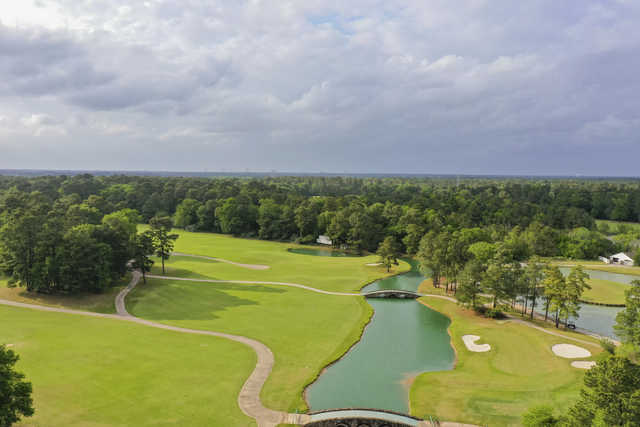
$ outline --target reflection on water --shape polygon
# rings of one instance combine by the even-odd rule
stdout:
[[[591,277],[589,278],[604,280],[626,284],[630,284],[634,280],[640,280],[640,276],[626,275],[627,274],[614,273],[596,270],[591,270],[585,269],[584,271]],[[561,272],[566,276],[570,273],[571,268],[567,267],[560,267]]]
[[[447,317],[413,300],[397,300],[377,299],[368,301],[375,310],[374,317],[366,329],[360,342],[342,359],[328,368],[308,390],[307,398],[312,410],[352,407],[363,407],[408,412],[408,396],[409,380],[419,372],[453,369],[454,354],[447,329],[450,322]],[[403,275],[385,279],[368,286],[363,290],[392,289],[415,290],[424,277],[415,270]]]
[[[289,248],[288,251],[292,253],[300,254],[305,255],[319,256],[330,257],[357,257],[360,255],[346,253],[341,251],[336,251],[329,249],[322,249],[300,248]]]

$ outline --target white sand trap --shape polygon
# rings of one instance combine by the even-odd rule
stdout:
[[[587,349],[570,344],[555,344],[552,348],[553,353],[560,357],[567,358],[583,358],[590,357],[591,353]]]
[[[366,266],[379,266],[383,264],[381,263],[370,263],[366,264]]]
[[[463,335],[462,339],[468,349],[473,352],[486,352],[491,350],[491,346],[488,344],[483,344],[479,345],[474,343],[481,338],[475,335]]]
[[[570,363],[572,367],[580,369],[590,369],[596,365],[596,361],[574,361]]]

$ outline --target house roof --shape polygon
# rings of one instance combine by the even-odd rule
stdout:
[[[631,258],[624,253],[620,252],[622,253],[615,254],[610,257],[611,258],[616,258],[620,260],[623,260],[632,261],[632,258]]]

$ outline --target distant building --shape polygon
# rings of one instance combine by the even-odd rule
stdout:
[[[331,240],[328,236],[322,235],[321,235],[317,238],[316,242],[320,244],[327,245],[332,245],[332,241]]]
[[[624,253],[619,253],[617,254],[612,255],[608,258],[609,264],[616,264],[623,265],[631,266],[635,265],[633,259],[628,256]]]

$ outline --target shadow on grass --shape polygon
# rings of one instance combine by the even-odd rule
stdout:
[[[199,273],[189,269],[183,268],[176,268],[169,265],[165,265],[165,272],[163,275],[161,266],[157,266],[152,267],[150,274],[154,275],[158,275],[170,277],[187,278],[196,278],[215,279],[215,278],[202,273]]]
[[[189,256],[173,255],[168,259],[170,260],[165,260],[165,266],[169,265],[175,262],[186,261],[193,263],[217,264],[221,262],[214,260]],[[160,262],[158,259],[156,262]]]
[[[155,279],[145,284],[140,284],[128,298],[127,307],[132,314],[151,320],[161,321],[166,320],[212,320],[220,318],[224,311],[243,306],[257,306],[261,303],[255,299],[244,298],[228,293],[234,291],[239,291],[257,294],[280,294],[286,292],[286,290],[260,285],[246,285],[222,283],[174,282],[162,279]]]

